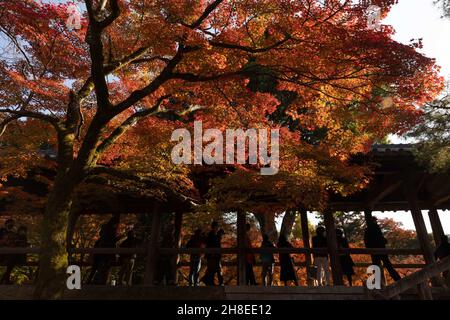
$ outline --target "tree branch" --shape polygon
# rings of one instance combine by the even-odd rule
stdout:
[[[147,109],[136,112],[125,120],[122,124],[117,127],[97,148],[96,153],[99,155],[107,149],[131,127],[144,118],[152,115],[156,114],[161,111],[160,107],[162,103],[165,99],[169,98],[169,95],[166,95],[159,98],[156,103],[152,108]]]
[[[173,196],[184,201],[189,201],[193,206],[197,205],[197,200],[190,197],[186,196],[179,192],[174,191],[174,189],[167,185],[157,180],[150,177],[142,177],[131,171],[127,171],[104,166],[97,166],[93,168],[88,172],[89,176],[104,174],[110,175],[123,180],[128,180],[140,183],[144,183],[148,188],[159,188],[168,194]]]
[[[182,25],[192,29],[198,28],[208,17],[223,1],[224,0],[217,0],[207,6],[205,10],[202,14],[196,21],[191,24],[187,24],[183,22],[181,22]]]
[[[59,125],[59,119],[55,117],[37,112],[22,110],[4,109],[0,109],[0,113],[6,113],[14,116],[9,117],[3,121],[0,125],[0,137],[4,132],[8,124],[13,121],[25,117],[29,118],[33,118],[45,121],[51,123],[55,128],[58,132],[61,129]]]
[[[236,44],[223,43],[214,41],[209,41],[209,42],[212,46],[229,49],[239,50],[250,53],[261,53],[269,51],[282,45],[288,41],[292,38],[290,35],[286,35],[285,38],[269,46],[262,48],[253,48]]]

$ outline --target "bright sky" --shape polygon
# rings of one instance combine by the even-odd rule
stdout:
[[[429,57],[436,59],[438,65],[441,66],[441,73],[446,79],[450,80],[450,19],[441,19],[442,13],[439,7],[433,5],[433,0],[400,0],[398,4],[394,6],[390,14],[383,22],[383,24],[388,24],[393,26],[396,31],[395,39],[400,42],[407,44],[411,39],[423,38],[423,47],[420,51]],[[389,217],[394,219],[403,223],[405,228],[410,229],[414,229],[414,224],[411,216],[409,212],[399,212],[395,213],[375,214],[380,217]],[[440,217],[446,233],[450,235],[450,211],[440,212]],[[427,213],[424,216],[429,232],[431,229]],[[396,142],[401,142],[401,139],[392,139]]]

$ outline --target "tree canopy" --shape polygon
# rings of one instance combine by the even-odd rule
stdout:
[[[366,9],[371,4],[377,4],[386,16],[395,0],[355,1],[225,0],[89,0],[75,2],[83,5],[80,29],[72,30],[67,25],[69,2],[47,3],[36,1],[9,0],[0,2],[1,57],[0,62],[0,93],[1,175],[19,174],[39,162],[36,150],[43,144],[53,144],[57,150],[57,173],[47,200],[44,215],[39,279],[36,293],[38,297],[58,297],[67,263],[64,242],[68,217],[75,191],[86,178],[100,170],[114,169],[144,177],[155,178],[173,185],[183,181],[189,184],[190,167],[175,166],[170,160],[170,133],[174,128],[191,127],[193,120],[202,120],[204,125],[213,128],[280,128],[280,173],[272,177],[258,176],[255,166],[236,165],[227,175],[215,181],[210,194],[224,210],[237,207],[258,210],[252,197],[272,195],[282,199],[269,208],[274,212],[302,203],[316,207],[325,202],[327,192],[351,193],[364,186],[367,169],[350,163],[351,155],[369,151],[371,144],[389,134],[405,132],[420,119],[422,112],[417,106],[433,101],[444,85],[435,62],[419,53],[420,42],[403,45],[391,39],[394,31],[389,25],[375,31],[367,27]]]

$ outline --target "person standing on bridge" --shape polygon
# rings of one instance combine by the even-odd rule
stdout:
[[[367,221],[366,220],[367,227],[364,234],[364,241],[366,248],[386,248],[387,240],[383,235],[382,231],[377,221],[377,217],[369,217]],[[371,256],[373,265],[377,265],[381,268],[382,266],[386,268],[393,280],[397,281],[401,279],[400,275],[398,273],[394,268],[387,254],[373,254]]]
[[[288,286],[288,281],[293,281],[296,287],[298,283],[297,277],[291,255],[288,253],[279,253],[280,269],[280,281],[284,282],[285,286]],[[293,248],[293,246],[287,239],[285,235],[281,234],[279,238],[278,245],[277,243],[278,248]]]
[[[328,253],[324,252],[324,253],[313,253],[314,259],[314,265],[317,269],[317,276],[316,278],[319,286],[330,285],[331,281],[331,277],[329,267]],[[315,249],[326,249],[327,247],[326,229],[320,225],[316,230],[316,235],[312,237],[312,247]]]
[[[135,254],[120,254],[118,259],[121,266],[118,277],[119,277],[119,285],[132,286],[132,279],[134,266],[137,255]],[[132,249],[137,247],[138,242],[134,228],[127,232],[127,238],[120,244],[120,248]]]
[[[1,284],[10,284],[11,282],[10,277],[11,279],[11,274],[15,267],[26,264],[26,260],[27,256],[26,254],[12,254],[7,256],[6,263],[6,270],[2,277],[0,281]],[[27,226],[21,226],[17,229],[17,233],[9,233],[8,246],[13,247],[24,248],[29,247],[27,236]]]
[[[252,253],[247,253],[246,256],[246,279],[247,285],[256,285],[256,281],[254,273],[253,267],[256,262],[255,255]],[[245,242],[246,248],[252,248],[252,245],[250,235],[251,226],[248,222],[246,225]]]
[[[93,264],[89,275],[87,280],[87,284],[103,285],[107,284],[110,273],[111,268],[113,263],[116,259],[114,254],[93,254]],[[99,238],[94,245],[94,248],[115,248],[118,240],[118,236],[117,236],[120,219],[120,215],[116,214],[106,223],[102,225],[99,234]]]
[[[274,265],[275,261],[273,253],[261,253],[260,258],[261,258],[262,266],[262,274],[261,274],[263,286],[272,286],[273,282],[273,275]],[[274,244],[270,241],[269,236],[266,234],[263,235],[263,240],[261,246],[261,248],[275,248]]]
[[[353,268],[355,264],[351,257],[351,255],[347,253],[341,253],[343,254],[339,254],[339,258],[341,267],[342,268],[342,272],[346,277],[350,286],[352,286],[352,277],[355,273]],[[338,247],[341,249],[347,249],[349,248],[349,244],[347,239],[346,238],[342,229],[336,229],[336,234]]]
[[[201,267],[201,254],[197,253],[190,254],[190,265],[189,282],[189,286],[198,286],[199,274]],[[185,248],[204,248],[204,240],[202,236],[202,232],[201,229],[196,229],[190,239],[187,243]]]
[[[223,280],[221,261],[221,253],[209,253],[205,255],[207,262],[207,269],[202,279],[206,286],[215,286],[215,276],[217,272],[219,286],[223,285]],[[211,225],[211,229],[207,236],[206,243],[206,248],[221,248],[222,237],[224,234],[223,228],[219,230],[219,225],[217,221],[213,221]]]
[[[449,256],[450,256],[450,244],[446,235],[442,235],[440,239],[440,244],[436,250],[435,252],[435,256],[436,260],[442,260]],[[443,274],[443,276],[448,286],[450,286],[450,271],[446,270]]]

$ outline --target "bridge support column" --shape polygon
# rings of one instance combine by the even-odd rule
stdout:
[[[238,268],[237,272],[238,276],[238,286],[246,286],[246,262],[245,249],[246,245],[245,241],[246,223],[246,213],[240,210],[237,214],[237,244],[238,248],[237,263]]]
[[[161,226],[161,220],[162,214],[160,210],[160,206],[157,204],[155,204],[152,217],[152,221],[150,238],[148,242],[146,262],[144,278],[144,285],[153,285],[158,259],[158,248]]]
[[[436,247],[438,247],[441,243],[440,238],[445,235],[442,224],[441,223],[439,215],[437,210],[436,207],[432,206],[429,211],[428,214],[431,226]]]
[[[304,208],[300,208],[301,227],[302,233],[302,237],[304,248],[309,249],[311,248],[310,243],[310,238],[308,224],[307,210]],[[308,254],[305,254],[307,281],[308,286],[313,286],[313,279],[309,278],[308,275],[308,269],[312,264],[312,260],[311,253],[306,253]]]
[[[333,211],[330,209],[326,209],[324,213],[324,220],[326,229],[327,239],[328,252],[329,254],[333,280],[333,285],[338,286],[343,285],[343,281],[342,272],[339,259],[336,233],[335,220],[333,215]]]
[[[421,211],[417,203],[416,193],[412,192],[411,188],[406,189],[406,193],[411,212],[414,222],[418,239],[421,247],[426,264],[431,264],[435,261],[433,252],[431,244],[428,237],[428,234],[423,216]]]

